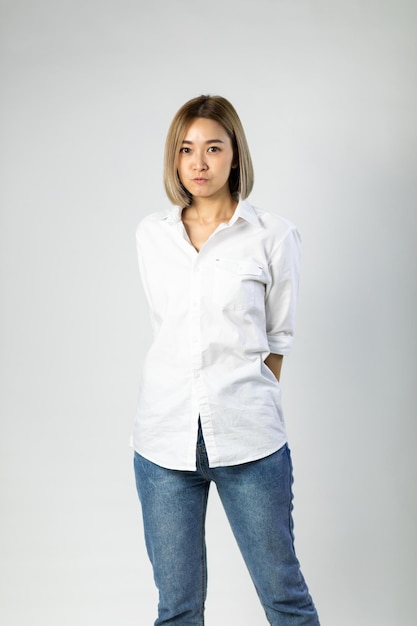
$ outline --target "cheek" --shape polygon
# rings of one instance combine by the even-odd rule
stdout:
[[[233,153],[229,153],[226,158],[225,156],[224,163],[224,168],[228,170],[230,172],[234,163],[234,158]]]
[[[228,161],[224,163],[223,170],[226,177],[229,178],[230,175],[232,170],[232,165],[231,161],[228,160]]]

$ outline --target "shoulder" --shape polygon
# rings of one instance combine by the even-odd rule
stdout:
[[[162,229],[167,224],[171,223],[180,219],[180,211],[179,207],[171,207],[166,209],[149,213],[140,220],[136,229],[136,237],[139,238],[143,235]]]
[[[287,238],[293,238],[300,239],[299,231],[294,223],[290,220],[276,212],[260,208],[253,205],[249,205],[253,212],[256,216],[260,227],[265,230],[265,234],[277,243]]]

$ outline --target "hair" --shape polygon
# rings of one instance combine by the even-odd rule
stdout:
[[[164,167],[164,184],[167,195],[172,203],[184,208],[191,204],[192,197],[182,184],[179,177],[177,167],[180,148],[188,128],[192,121],[197,118],[204,118],[214,120],[224,128],[231,140],[234,154],[234,162],[238,165],[232,168],[229,178],[229,186],[232,196],[236,199],[244,199],[248,197],[253,187],[254,179],[253,167],[249,149],[242,124],[236,111],[228,100],[220,96],[201,95],[186,102],[178,111],[174,117],[169,128],[165,144]]]

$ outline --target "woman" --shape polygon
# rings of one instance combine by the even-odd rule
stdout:
[[[292,526],[292,471],[282,412],[279,380],[283,356],[288,354],[292,342],[299,266],[299,235],[294,226],[282,218],[253,207],[246,200],[253,186],[252,162],[241,122],[232,105],[223,97],[201,96],[184,104],[173,119],[166,141],[164,172],[165,189],[174,208],[145,217],[136,230],[140,270],[151,313],[154,338],[143,368],[134,436],[136,482],[142,509],[146,544],[159,594],[157,625],[203,626],[206,593],[205,516],[210,483],[214,482],[270,624],[277,626],[318,626],[318,618],[294,552]]]

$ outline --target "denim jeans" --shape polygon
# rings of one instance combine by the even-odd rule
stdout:
[[[154,625],[203,626],[207,583],[205,532],[205,516],[210,483],[215,482],[224,509],[265,611],[269,623],[273,626],[319,626],[319,620],[294,551],[292,512],[292,469],[290,453],[287,445],[268,457],[236,466],[209,468],[203,437],[200,428],[197,444],[197,471],[182,471],[165,469],[147,460],[136,452],[134,462],[137,488],[142,509],[146,546],[153,568],[155,582],[159,592],[158,616]]]

